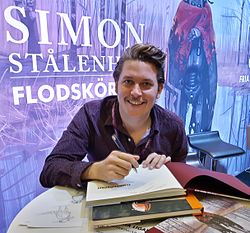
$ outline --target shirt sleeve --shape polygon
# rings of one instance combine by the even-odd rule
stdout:
[[[41,184],[45,187],[52,187],[58,185],[71,187],[76,188],[81,188],[85,185],[80,178],[82,173],[92,164],[91,162],[83,161],[87,153],[88,142],[89,138],[89,124],[85,110],[81,109],[75,116],[67,128],[63,133],[62,136],[48,157],[46,158],[44,166],[40,176],[40,180]]]

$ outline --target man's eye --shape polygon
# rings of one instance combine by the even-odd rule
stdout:
[[[143,82],[142,85],[144,87],[151,87],[153,85],[149,82]]]
[[[133,82],[130,80],[125,80],[122,82],[126,85],[131,85]]]

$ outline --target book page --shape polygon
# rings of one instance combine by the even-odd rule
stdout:
[[[125,232],[123,233],[144,233],[153,226],[160,222],[158,221],[152,221],[154,222],[149,222],[134,224],[129,224],[117,226],[110,227],[100,228],[95,229],[95,233],[117,233],[117,232],[121,233]]]
[[[137,173],[132,169],[127,177],[122,180],[115,180],[109,183],[100,181],[92,181],[88,183],[87,194],[86,199],[87,201],[100,200],[110,199],[120,197],[143,194],[148,193],[170,189],[179,189],[183,190],[183,189],[179,182],[175,178],[171,172],[169,171],[167,167],[163,166],[159,169],[148,170],[148,168],[144,168],[140,165],[138,169],[137,168]]]

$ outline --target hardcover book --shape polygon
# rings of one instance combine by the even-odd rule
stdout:
[[[97,206],[92,208],[92,223],[94,227],[104,227],[139,222],[147,220],[167,218],[168,217],[187,215],[201,215],[203,212],[203,206],[195,196],[191,192],[187,196],[175,198],[156,199],[152,200],[140,201],[128,202],[117,204],[101,206]]]
[[[231,175],[219,172],[209,170],[195,167],[188,165],[184,163],[176,162],[172,162],[165,164],[171,172],[183,187],[187,190],[192,190],[210,192],[214,194],[225,196],[233,197],[243,199],[250,200],[250,187],[248,186],[237,178]]]
[[[111,183],[109,183],[98,181],[92,181],[88,182],[86,200],[87,206],[108,205],[123,202],[130,201],[151,199],[182,196],[186,194],[186,190],[198,190],[226,196],[235,197],[250,200],[250,187],[245,184],[235,177],[231,175],[214,171],[212,171],[191,166],[184,163],[176,162],[170,162],[159,169],[148,170],[150,169],[139,167],[137,174],[133,169],[130,173],[124,180],[115,181]]]
[[[88,182],[86,198],[86,206],[97,206],[115,204],[128,201],[134,201],[150,199],[162,198],[171,197],[182,196],[186,195],[186,191],[177,180],[170,170],[166,166],[162,166],[160,169],[156,169],[150,170],[141,166],[139,166],[136,173],[133,168],[127,177],[122,180],[115,180],[109,183],[100,181],[90,181]]]

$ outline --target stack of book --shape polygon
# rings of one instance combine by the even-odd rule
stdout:
[[[148,220],[165,218],[174,216],[189,215],[201,215],[203,212],[203,206],[196,197],[185,189],[175,177],[168,167],[164,166],[159,169],[150,170],[147,168],[143,168],[140,166],[137,171],[131,170],[130,174],[122,180],[116,180],[110,183],[99,181],[92,181],[88,182],[86,201],[86,206],[91,208],[90,209],[93,227],[98,227],[111,226],[132,223]]]
[[[199,200],[194,196],[193,191],[211,193],[215,195],[234,197],[246,200],[250,200],[250,187],[245,184],[235,177],[227,174],[194,167],[184,163],[174,162],[170,162],[159,169],[150,170],[146,168],[139,167],[137,173],[132,169],[130,173],[124,180],[119,180],[109,183],[98,181],[90,181],[87,188],[86,205],[90,208],[92,215],[92,222],[95,227],[109,226],[133,223],[151,219],[157,219],[185,215],[201,215],[204,209]]]

